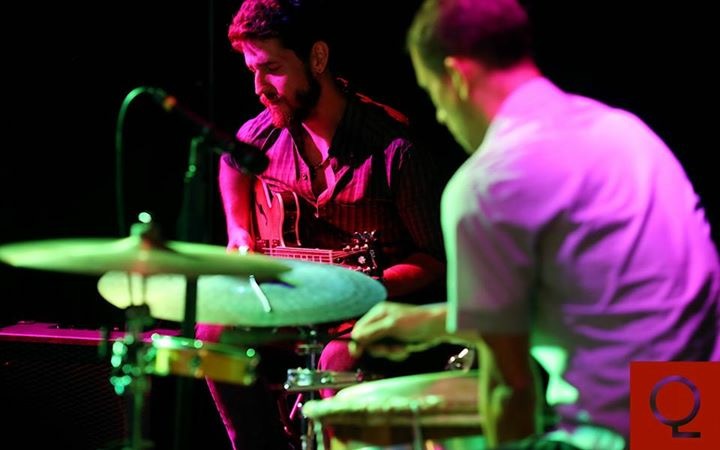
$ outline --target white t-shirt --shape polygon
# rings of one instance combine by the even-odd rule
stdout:
[[[495,333],[529,332],[534,355],[551,375],[547,400],[559,410],[562,428],[572,430],[582,424],[603,426],[629,436],[629,361],[707,360],[718,340],[720,283],[718,257],[704,212],[684,171],[667,146],[637,116],[583,97],[564,93],[544,77],[522,84],[503,104],[480,147],[459,169],[445,188],[442,204],[442,223],[448,260],[448,330],[469,329]]]

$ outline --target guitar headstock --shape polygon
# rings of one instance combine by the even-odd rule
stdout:
[[[343,258],[342,264],[350,268],[361,272],[373,277],[379,277],[383,274],[379,262],[378,238],[377,233],[374,229],[373,231],[354,232],[350,242],[341,249],[347,254]]]

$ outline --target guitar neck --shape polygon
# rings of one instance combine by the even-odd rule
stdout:
[[[278,246],[274,247],[267,247],[262,249],[263,254],[276,257],[302,260],[330,264],[336,264],[337,259],[346,256],[346,252],[341,252],[324,249],[317,249],[294,247],[289,247]]]

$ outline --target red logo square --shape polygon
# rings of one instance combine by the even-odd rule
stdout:
[[[630,450],[720,450],[720,362],[630,362]]]

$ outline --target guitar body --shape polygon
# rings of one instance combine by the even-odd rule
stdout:
[[[299,223],[301,211],[299,197],[293,192],[273,192],[263,180],[256,176],[253,197],[254,207],[253,221],[255,244],[255,250],[269,256],[296,259],[338,265],[365,273],[371,276],[380,276],[382,272],[377,262],[375,244],[375,232],[355,233],[351,243],[346,244],[342,250],[303,248],[300,237]]]
[[[254,219],[256,247],[258,249],[289,246],[294,247],[301,247],[299,232],[300,206],[297,194],[288,191],[278,193],[272,192],[263,180],[257,177],[254,189]]]

